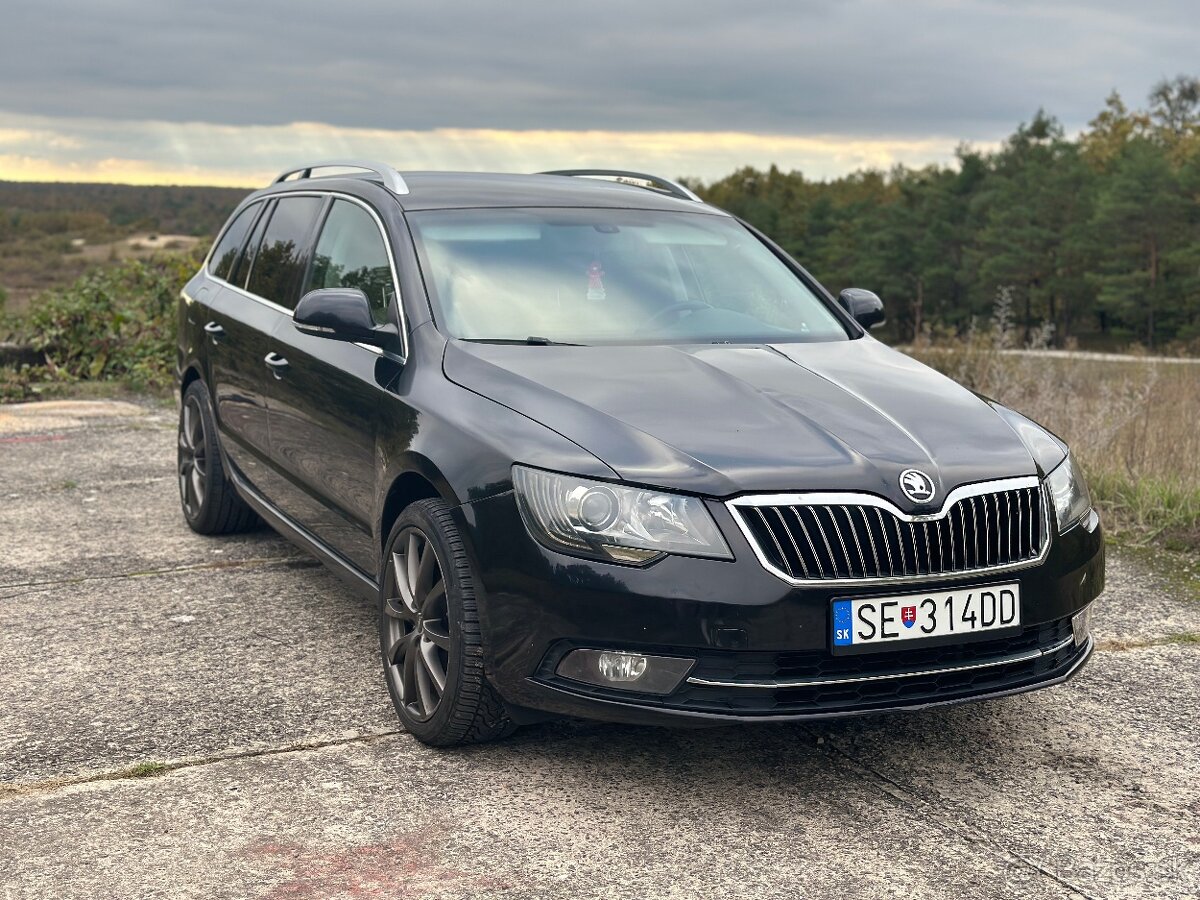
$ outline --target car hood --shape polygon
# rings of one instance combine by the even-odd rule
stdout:
[[[957,485],[1002,477],[1037,474],[1034,460],[1012,428],[981,398],[937,372],[870,338],[851,341],[751,346],[533,346],[449,341],[443,363],[450,380],[550,427],[594,454],[624,480],[720,497],[746,492],[786,492],[820,490],[866,491],[885,496],[902,509],[919,508],[899,491],[899,475],[906,468],[922,469],[937,484],[935,507]]]

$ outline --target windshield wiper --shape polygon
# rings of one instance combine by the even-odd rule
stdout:
[[[468,342],[511,345],[548,346],[586,346],[578,343],[555,341],[542,336],[533,335],[523,339],[462,339]]]
[[[524,342],[527,345],[565,346],[584,346],[581,344],[570,342],[565,342],[555,341],[545,337],[533,335],[526,338]]]

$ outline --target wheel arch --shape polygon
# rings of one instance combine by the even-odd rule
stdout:
[[[201,375],[199,367],[196,363],[192,363],[185,368],[180,377],[180,385],[179,390],[181,398],[192,383],[201,380]]]
[[[406,459],[407,465],[400,471],[393,475],[386,491],[380,509],[377,537],[378,552],[382,553],[389,535],[396,521],[407,507],[418,500],[440,498],[453,505],[458,502],[444,477],[428,461],[421,458]]]

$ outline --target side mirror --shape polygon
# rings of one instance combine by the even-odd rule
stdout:
[[[886,318],[882,301],[874,292],[860,288],[847,288],[839,294],[839,302],[852,317],[865,329],[869,329],[884,322]]]
[[[376,325],[366,296],[360,289],[344,288],[326,288],[312,291],[304,295],[294,310],[293,321],[296,328],[308,334],[346,342],[361,343],[386,349],[394,343],[397,337],[395,328],[390,325]]]

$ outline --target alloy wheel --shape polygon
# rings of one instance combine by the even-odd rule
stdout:
[[[391,562],[386,579],[386,645],[384,650],[388,676],[405,712],[418,721],[428,720],[436,711],[445,693],[451,644],[449,616],[443,570],[432,542],[418,528],[410,527],[399,534],[392,546]]]
[[[206,496],[208,464],[204,421],[199,401],[190,395],[184,402],[179,429],[178,472],[181,498],[185,512],[191,520],[199,516]]]

